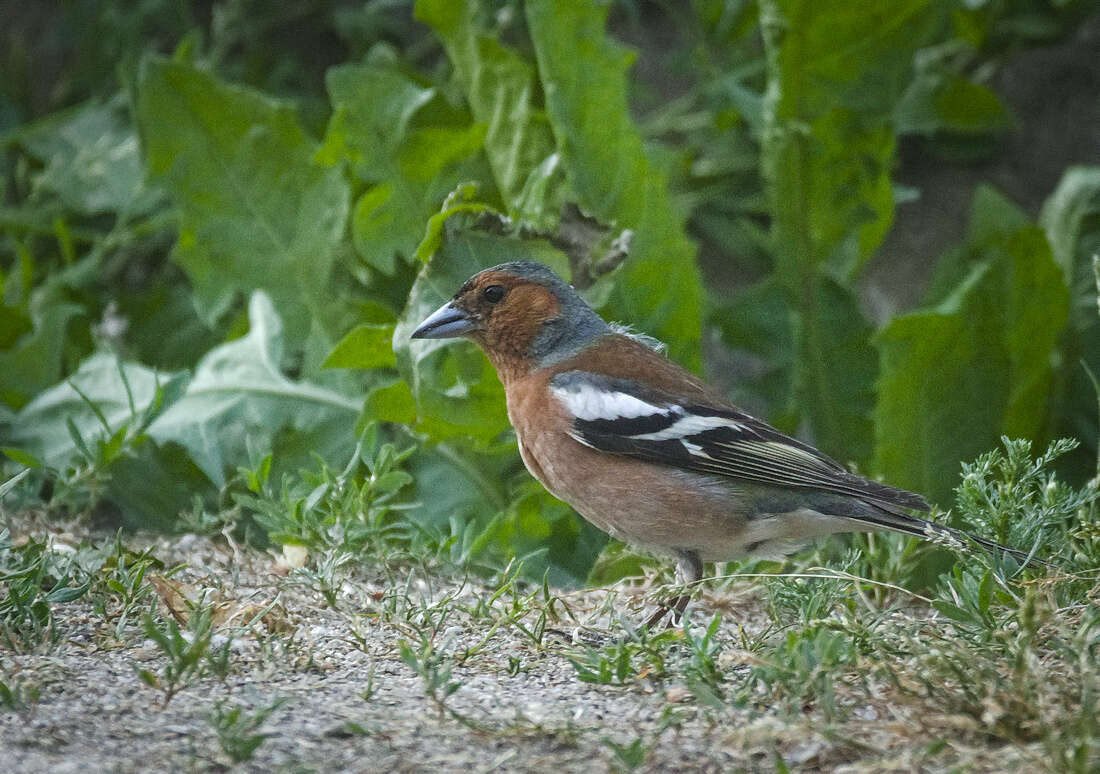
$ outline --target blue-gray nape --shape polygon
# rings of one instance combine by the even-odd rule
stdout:
[[[485,271],[499,271],[529,280],[547,288],[555,295],[561,306],[560,315],[545,322],[532,343],[531,355],[541,368],[566,359],[578,353],[594,340],[610,332],[611,328],[580,296],[572,287],[546,266],[539,263],[527,261],[517,261],[498,265]]]

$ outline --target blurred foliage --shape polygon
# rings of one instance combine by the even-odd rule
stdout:
[[[1069,168],[1035,222],[990,186],[976,190],[964,241],[941,256],[911,256],[937,266],[919,307],[885,322],[869,319],[860,281],[910,191],[897,184],[899,142],[918,143],[956,164],[995,156],[1017,120],[990,85],[996,68],[1020,50],[1062,41],[1098,8],[1086,0],[911,0],[843,5],[774,0],[696,0],[692,3],[477,0],[312,0],[283,8],[253,1],[120,0],[32,6],[0,34],[0,441],[12,472],[34,468],[8,497],[79,511],[113,511],[131,525],[173,530],[193,503],[229,502],[244,472],[260,465],[296,507],[315,508],[299,469],[343,465],[367,430],[411,453],[401,519],[454,540],[456,558],[523,559],[526,573],[583,583],[603,543],[600,534],[532,483],[517,458],[498,380],[472,344],[408,341],[409,331],[475,271],[505,260],[538,259],[570,278],[600,312],[666,341],[675,360],[700,371],[705,351],[751,363],[730,377],[708,361],[710,375],[737,382],[732,397],[861,469],[945,502],[961,467],[1007,434],[1036,441],[1073,435],[1087,452],[1066,468],[1070,476],[1090,475],[1097,441],[1097,400],[1088,372],[1100,373],[1100,328],[1090,256],[1100,248],[1100,167]]]

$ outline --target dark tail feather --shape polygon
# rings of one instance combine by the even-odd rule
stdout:
[[[967,532],[898,511],[874,502],[875,513],[856,517],[879,528],[934,541],[937,536],[965,545],[972,542],[994,554],[1007,554],[1011,556],[1023,566],[1034,568],[1051,568],[1056,566],[1024,551],[1006,546],[991,540],[973,535]]]

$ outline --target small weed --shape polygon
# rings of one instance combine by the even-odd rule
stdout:
[[[673,629],[652,633],[643,627],[636,630],[627,630],[626,638],[609,642],[601,647],[586,647],[582,650],[574,652],[567,657],[581,681],[600,684],[625,684],[648,677],[663,678],[668,674],[668,657],[670,648],[685,636]]]
[[[212,623],[212,605],[200,605],[192,611],[186,629],[182,629],[172,616],[160,622],[149,613],[142,614],[144,634],[153,641],[164,657],[165,663],[159,674],[146,669],[137,669],[138,677],[148,685],[162,692],[162,706],[166,706],[175,694],[209,675],[224,679],[229,671],[229,640],[220,648],[210,648],[214,633]]]
[[[29,681],[25,681],[13,676],[9,676],[0,680],[0,708],[13,712],[25,712],[38,702],[40,695],[40,689],[37,683]]]
[[[708,627],[699,636],[688,622],[684,628],[684,643],[688,656],[687,662],[681,667],[685,683],[701,704],[715,710],[721,710],[724,705],[724,690],[721,684],[725,682],[724,674],[716,661],[723,647],[718,637],[721,620],[720,614],[715,614]]]
[[[833,615],[850,598],[846,595],[851,584],[842,578],[804,577],[781,576],[769,581],[767,587],[770,614],[773,620],[782,625],[789,625],[795,623],[806,625],[826,619]]]
[[[390,443],[379,445],[376,427],[372,426],[360,441],[343,470],[338,472],[321,463],[318,472],[302,472],[300,484],[285,476],[277,495],[272,487],[271,476],[272,459],[270,453],[251,469],[240,468],[237,475],[248,491],[233,495],[234,501],[262,527],[272,542],[303,546],[318,554],[334,551],[360,557],[365,554],[384,556],[391,544],[408,543],[412,524],[392,518],[392,513],[412,507],[398,500],[413,478],[399,467],[415,450],[411,447],[400,452]]]
[[[113,633],[116,640],[122,640],[124,632],[133,620],[136,613],[151,604],[154,597],[152,586],[145,581],[149,570],[157,570],[163,575],[171,575],[177,568],[167,570],[162,562],[154,556],[150,547],[140,552],[132,551],[123,544],[120,532],[113,543],[102,547],[96,552],[102,563],[94,573],[90,596],[94,611],[106,621],[113,622]]]
[[[1052,442],[1044,453],[1032,459],[1030,441],[1002,438],[1003,450],[995,449],[980,456],[972,463],[964,463],[961,483],[955,490],[960,521],[970,530],[1005,544],[1034,552],[1053,543],[1052,538],[1065,531],[1065,526],[1100,496],[1095,485],[1077,490],[1058,480],[1051,469],[1055,460],[1080,445],[1073,439],[1063,439]],[[1100,554],[1084,558],[1091,569],[1100,563]]]
[[[341,589],[344,583],[348,567],[354,563],[355,557],[349,553],[330,549],[325,551],[309,566],[295,568],[288,577],[288,582],[304,587],[321,596],[329,607],[335,610],[341,609],[339,602]]]
[[[91,585],[86,573],[67,555],[54,550],[48,540],[29,539],[20,546],[14,545],[8,528],[0,528],[0,637],[7,648],[16,652],[29,652],[46,643],[56,642],[59,638],[53,606],[78,599],[87,593]]]
[[[452,660],[443,652],[451,641],[446,639],[441,646],[437,647],[429,640],[422,641],[416,649],[403,639],[399,644],[399,653],[402,661],[423,679],[425,693],[437,707],[442,715],[445,712],[456,714],[446,704],[447,699],[461,687],[461,683],[453,679],[451,669]]]
[[[612,750],[614,757],[612,765],[614,770],[619,771],[632,772],[644,764],[649,754],[649,748],[645,743],[643,737],[639,736],[627,745],[619,744],[609,737],[603,737],[601,742]]]
[[[251,759],[255,752],[269,735],[258,732],[272,713],[287,703],[287,698],[277,698],[269,704],[251,713],[246,712],[246,708],[240,705],[229,706],[226,701],[218,701],[207,717],[215,732],[221,749],[235,765]]]
[[[501,629],[515,629],[537,647],[542,648],[548,622],[560,620],[563,614],[569,614],[568,607],[562,599],[551,591],[548,580],[545,576],[541,585],[529,591],[522,590],[528,584],[521,577],[523,567],[521,562],[512,562],[500,573],[494,593],[490,597],[477,596],[473,606],[463,608],[473,621],[489,625],[479,642],[465,651],[460,658],[463,662],[480,652]],[[518,660],[513,664],[510,658],[509,673],[514,675],[519,669]]]

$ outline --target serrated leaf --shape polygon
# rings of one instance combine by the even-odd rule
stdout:
[[[433,116],[414,126],[414,119],[437,96],[434,89],[421,86],[398,68],[367,64],[349,64],[329,69],[325,81],[335,110],[318,158],[331,165],[345,159],[363,181],[373,184],[355,203],[352,221],[352,236],[357,252],[368,264],[386,274],[394,274],[397,259],[411,260],[429,217],[436,213],[445,196],[465,178],[477,179],[483,165],[480,154],[485,128],[452,114]]]
[[[883,239],[894,218],[894,193],[890,178],[895,147],[889,116],[909,73],[913,52],[933,32],[938,14],[931,0],[913,0],[869,6],[834,7],[788,0],[760,0],[760,17],[767,58],[768,85],[763,106],[761,162],[771,204],[771,237],[777,277],[795,314],[790,315],[796,356],[793,387],[799,415],[786,417],[791,426],[808,417],[815,442],[834,456],[866,462],[871,445],[865,411],[875,376],[874,360],[861,336],[870,332],[850,293],[827,277],[849,283]],[[837,332],[856,348],[850,352],[834,345]],[[856,397],[852,411],[836,412],[850,394]]]
[[[277,302],[292,342],[302,342],[314,318],[323,319],[328,308],[324,294],[336,247],[342,236],[348,209],[348,188],[338,168],[325,168],[312,162],[317,145],[305,135],[291,106],[245,88],[222,83],[212,75],[180,62],[153,59],[146,63],[138,89],[137,113],[150,176],[167,188],[181,209],[180,236],[172,257],[190,277],[199,308],[211,323],[224,312],[236,293],[263,289]]]
[[[672,208],[665,175],[650,161],[627,107],[626,71],[634,57],[605,34],[605,22],[610,6],[578,0],[563,2],[536,0],[525,5],[549,118],[569,183],[583,209],[605,223],[635,231],[629,257],[622,267],[605,312],[667,342],[672,358],[697,371],[700,361],[702,292],[693,243],[686,237],[683,215]]]
[[[420,0],[416,6],[416,17],[432,26],[443,42],[475,119],[487,126],[484,147],[498,187],[510,210],[531,212],[556,196],[548,189],[549,176],[541,173],[535,183],[529,182],[531,174],[555,152],[555,144],[546,116],[535,103],[536,81],[534,68],[515,50],[505,45],[478,24],[479,4],[470,0]],[[531,185],[542,186],[542,190],[523,193]]]

